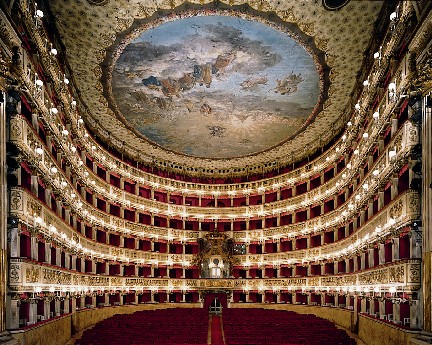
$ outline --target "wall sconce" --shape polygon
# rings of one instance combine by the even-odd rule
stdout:
[[[44,16],[44,14],[42,10],[37,9],[37,5],[35,2],[35,16],[34,14],[35,22],[36,29],[37,28],[42,24],[41,21]]]
[[[396,98],[396,84],[393,82],[388,85],[389,98],[394,101]]]

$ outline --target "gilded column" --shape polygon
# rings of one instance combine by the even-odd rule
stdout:
[[[432,208],[432,189],[430,188],[432,181],[432,122],[431,120],[432,112],[431,108],[425,106],[427,100],[425,99],[422,112],[422,158],[422,176],[423,180],[422,193],[422,215],[423,237],[423,250],[422,254],[423,270],[422,286],[423,302],[423,328],[427,331],[432,331],[432,306],[431,302],[432,296],[431,289],[432,279],[432,220],[431,216]]]

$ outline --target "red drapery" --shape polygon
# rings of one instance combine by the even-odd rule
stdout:
[[[204,304],[204,308],[206,311],[213,302],[215,298],[217,298],[221,304],[223,308],[226,308],[227,306],[227,295],[224,293],[209,293],[205,295]]]

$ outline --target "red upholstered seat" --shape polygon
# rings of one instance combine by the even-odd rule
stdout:
[[[133,345],[145,345],[149,344],[170,345],[203,345],[207,344],[208,323],[208,317],[207,312],[202,309],[192,308],[185,309],[166,309],[137,312],[129,315],[116,315],[97,324],[92,328],[85,331],[80,339],[75,342],[75,344],[86,345],[112,345],[116,344]]]
[[[292,345],[296,344],[321,345],[352,345],[356,342],[351,338],[342,330],[336,328],[334,324],[328,321],[309,314],[299,314],[289,311],[264,309],[238,308],[225,309],[223,315],[223,322],[226,341],[227,345],[254,345],[269,344]]]

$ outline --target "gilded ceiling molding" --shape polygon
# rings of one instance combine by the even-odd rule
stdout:
[[[383,2],[350,2],[342,11],[328,12],[318,3],[283,2],[279,4],[267,2],[254,2],[249,5],[253,8],[262,8],[264,17],[281,18],[294,21],[301,27],[313,36],[312,40],[322,48],[326,48],[326,61],[334,74],[329,92],[332,96],[314,122],[302,133],[290,141],[265,152],[233,159],[205,159],[179,155],[149,144],[146,140],[137,137],[115,118],[114,113],[101,102],[100,82],[97,76],[91,72],[104,56],[103,51],[114,42],[117,32],[118,17],[126,24],[132,20],[152,16],[164,20],[164,8],[169,9],[172,14],[172,6],[178,3],[172,2],[130,4],[123,1],[116,3],[110,2],[96,12],[86,11],[78,22],[71,23],[69,12],[79,13],[77,5],[72,2],[59,6],[59,2],[51,1],[50,6],[58,21],[63,40],[68,49],[68,59],[74,72],[74,80],[79,80],[78,88],[87,92],[81,92],[82,102],[87,111],[85,118],[87,126],[103,140],[110,143],[113,147],[131,157],[160,168],[198,176],[231,175],[241,176],[270,171],[281,166],[285,166],[309,155],[324,145],[340,132],[344,124],[340,119],[345,118],[346,104],[351,103],[349,97],[363,59],[361,53],[370,41],[366,32],[371,32],[374,19],[379,12]],[[85,53],[79,47],[89,46],[92,52]],[[219,8],[229,6],[220,2],[211,4]],[[191,8],[199,6],[184,2],[181,6]],[[246,8],[246,3],[239,3],[239,7]],[[229,0],[229,4],[237,3]]]

